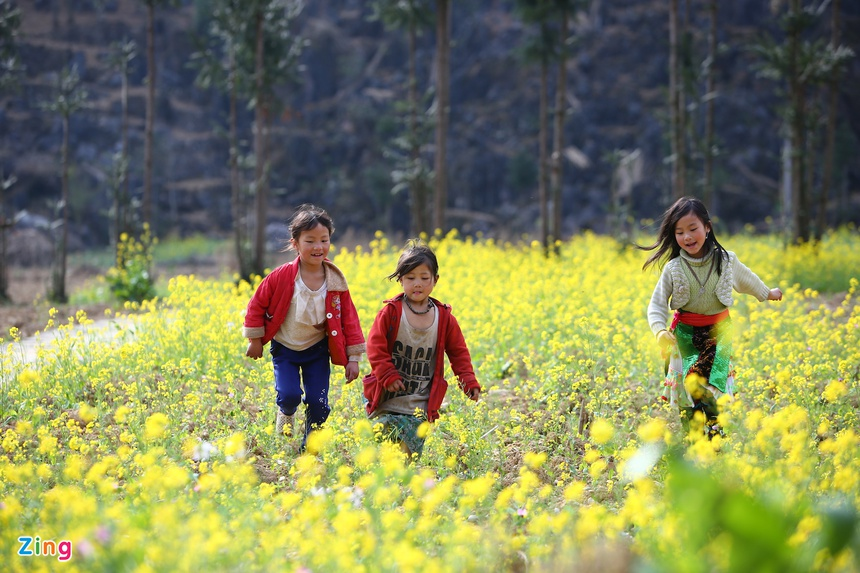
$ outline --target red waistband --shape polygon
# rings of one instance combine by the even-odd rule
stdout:
[[[672,330],[680,322],[690,326],[711,326],[729,317],[729,309],[727,308],[721,312],[713,315],[706,315],[689,312],[676,311],[672,323]]]

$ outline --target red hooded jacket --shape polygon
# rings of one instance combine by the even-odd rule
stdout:
[[[431,384],[427,410],[428,420],[432,422],[438,419],[440,409],[449,384],[444,378],[444,357],[447,353],[453,372],[457,376],[459,387],[465,392],[480,386],[473,369],[470,355],[461,330],[457,321],[451,312],[451,307],[431,298],[439,313],[438,332],[433,378]],[[402,300],[405,295],[401,294],[396,297],[385,301],[385,305],[377,314],[368,336],[367,353],[372,372],[363,378],[364,395],[367,400],[366,409],[369,414],[377,409],[383,390],[401,379],[392,359],[392,353],[402,316]]]
[[[293,262],[279,266],[265,277],[255,292],[248,304],[243,327],[243,338],[261,338],[264,345],[272,340],[286,318],[293,297],[300,260],[298,256]],[[365,341],[357,311],[351,299],[345,278],[338,268],[327,258],[324,263],[326,267],[327,292],[325,305],[326,309],[326,333],[332,363],[343,366],[347,365],[349,355],[361,355],[365,349]]]

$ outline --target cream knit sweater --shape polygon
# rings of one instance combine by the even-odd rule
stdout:
[[[709,278],[708,273],[712,260],[713,250],[700,260],[691,257],[681,249],[680,256],[670,260],[664,266],[659,280],[652,294],[647,313],[650,328],[655,335],[668,327],[670,311],[680,309],[706,315],[716,314],[733,305],[732,290],[754,296],[760,301],[766,301],[770,290],[758,276],[736,258],[735,253],[728,251],[728,257],[723,259],[722,272],[717,277],[715,267]],[[700,296],[700,285],[699,281],[704,282],[705,289]]]

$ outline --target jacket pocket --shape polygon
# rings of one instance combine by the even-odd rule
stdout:
[[[440,390],[443,394],[444,395],[447,391],[449,385],[446,379],[442,378],[442,379],[438,381],[440,389]]]
[[[379,383],[377,377],[371,373],[364,376],[362,380],[363,384],[363,392],[364,396],[373,407],[375,408],[379,395],[381,385]]]
[[[432,382],[429,396],[428,409],[438,410],[442,403],[447,392],[448,386],[448,382],[444,378],[440,378]]]

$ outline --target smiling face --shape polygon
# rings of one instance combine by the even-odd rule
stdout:
[[[310,229],[302,231],[299,235],[298,239],[292,239],[292,243],[300,258],[302,263],[311,267],[316,268],[320,267],[327,256],[330,248],[330,234],[328,229],[322,224],[318,224]]]
[[[427,264],[422,263],[404,274],[400,278],[404,293],[410,303],[416,306],[423,306],[432,292],[439,277],[433,273]]]
[[[701,258],[707,254],[705,247],[707,236],[711,229],[709,224],[705,223],[696,215],[692,211],[690,213],[680,218],[675,227],[675,238],[679,246],[693,258]]]

